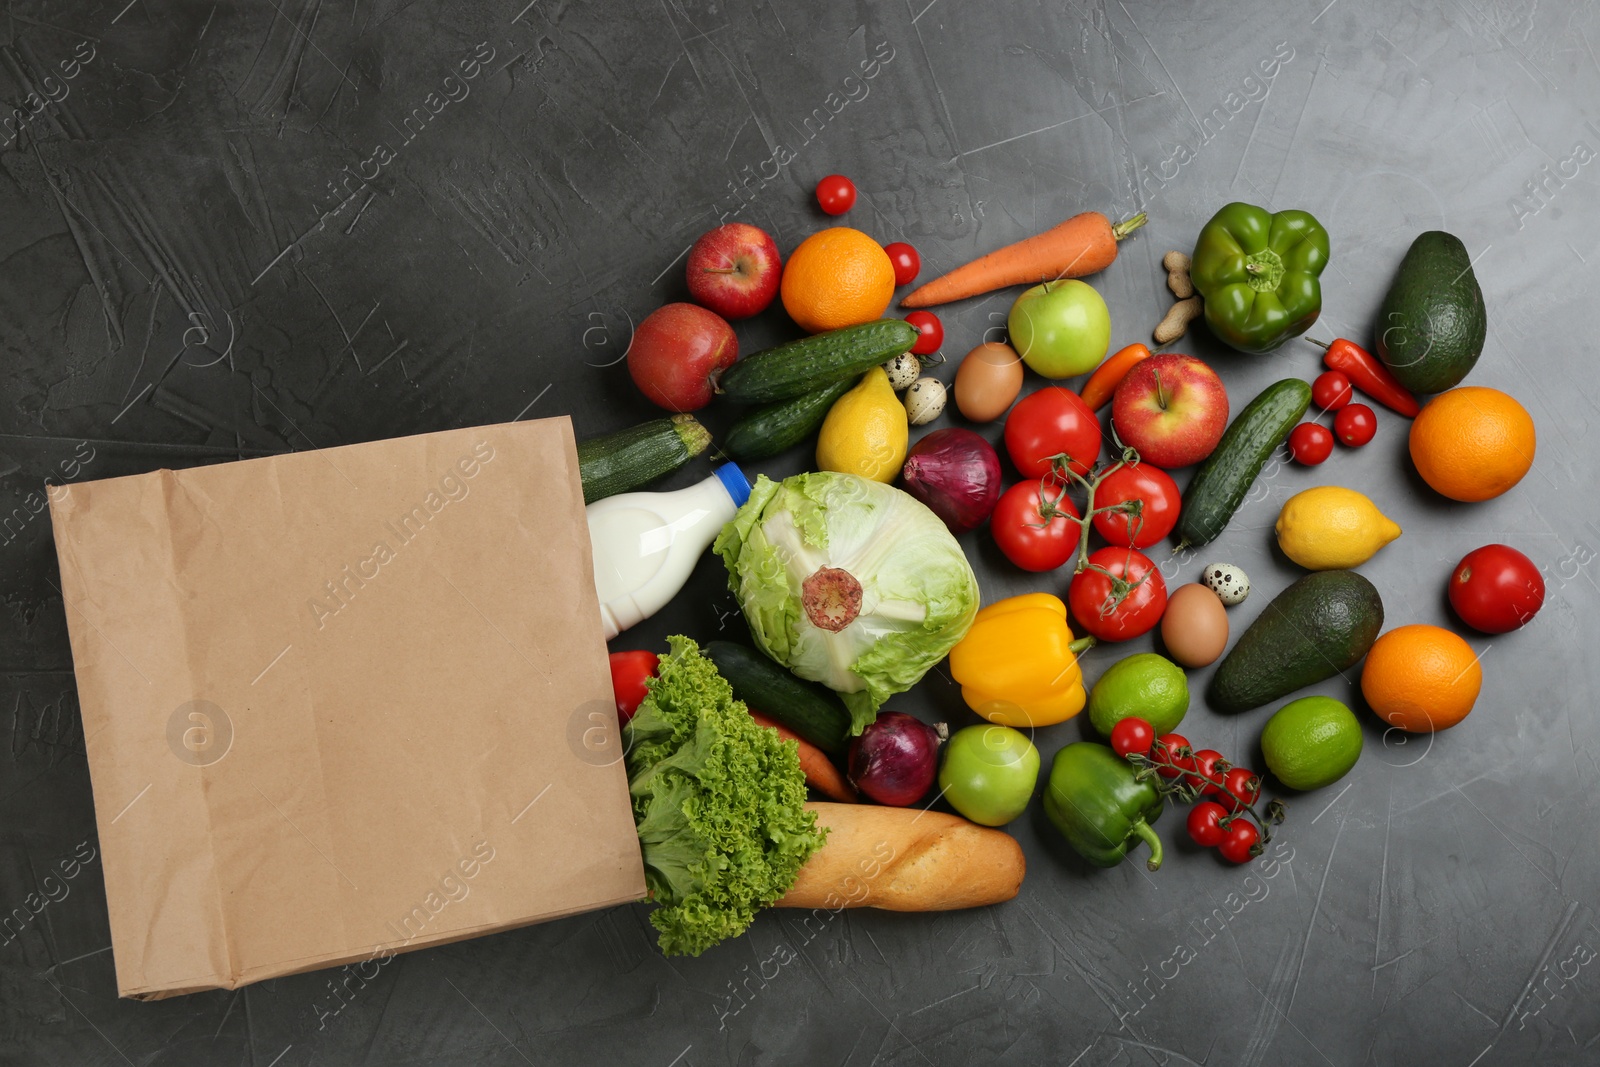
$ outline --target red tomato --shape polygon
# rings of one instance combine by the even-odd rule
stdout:
[[[1144,548],[1154,545],[1170,533],[1179,517],[1181,494],[1175,482],[1164,470],[1144,464],[1121,466],[1105,476],[1096,488],[1092,507],[1098,510],[1128,501],[1141,501],[1138,515],[1119,512],[1098,512],[1092,519],[1094,526],[1110,544],[1125,547]]]
[[[1229,810],[1237,812],[1254,803],[1259,796],[1261,784],[1259,777],[1246,768],[1236,766],[1229,768],[1224,777],[1224,796],[1220,799]]]
[[[894,270],[896,286],[904,286],[914,280],[919,273],[921,264],[919,255],[913,246],[904,242],[894,242],[884,247],[889,257]]]
[[[1342,372],[1330,370],[1319,375],[1312,383],[1312,402],[1325,411],[1338,411],[1350,403],[1353,398],[1352,384],[1347,376]]]
[[[906,316],[906,321],[917,329],[919,335],[910,352],[917,355],[928,355],[934,353],[941,347],[944,337],[943,325],[935,314],[925,311],[914,311]]]
[[[1162,765],[1158,772],[1161,777],[1168,779],[1177,779],[1181,772],[1193,768],[1193,755],[1175,755],[1179,749],[1190,749],[1190,743],[1186,737],[1173,733],[1159,736],[1152,756],[1153,760]]]
[[[655,652],[639,651],[610,652],[609,663],[616,704],[620,722],[624,724],[628,722],[647,695],[647,682],[656,675],[659,658]]]
[[[1076,574],[1070,582],[1068,597],[1072,612],[1086,631],[1102,641],[1121,641],[1140,636],[1155,627],[1166,607],[1167,591],[1160,572],[1148,557],[1131,548],[1105,547],[1091,554],[1087,560],[1091,567]]]
[[[1117,722],[1113,728],[1109,738],[1110,746],[1117,754],[1125,757],[1132,753],[1149,755],[1155,740],[1153,728],[1149,722],[1141,718],[1130,716]]]
[[[1007,452],[1020,473],[1027,477],[1039,478],[1051,472],[1053,457],[1065,453],[1072,469],[1081,475],[1087,473],[1098,458],[1101,445],[1101,427],[1094,414],[1076,393],[1058,386],[1049,386],[1034,392],[1017,403],[1007,418],[1004,433]]]
[[[1215,750],[1206,749],[1195,751],[1192,768],[1209,783],[1200,787],[1203,795],[1221,800],[1225,797],[1223,786],[1225,779],[1224,773],[1217,770],[1215,764],[1223,758],[1222,754]],[[1191,784],[1199,784],[1191,780]]]
[[[1519,628],[1531,620],[1542,606],[1545,594],[1545,582],[1537,566],[1524,553],[1503,544],[1491,544],[1473,550],[1460,561],[1450,577],[1448,594],[1451,605],[1459,617],[1470,626],[1485,633],[1498,634]]]
[[[1204,847],[1216,847],[1224,840],[1225,832],[1218,822],[1228,813],[1221,805],[1211,801],[1202,801],[1192,808],[1187,818],[1187,829],[1192,839],[1198,844]]]
[[[1294,428],[1288,439],[1289,449],[1295,461],[1304,465],[1314,465],[1322,463],[1331,455],[1333,448],[1333,435],[1327,428],[1315,423],[1302,423]]]
[[[1375,435],[1377,424],[1374,410],[1363,404],[1351,404],[1338,412],[1334,421],[1334,434],[1346,445],[1356,447],[1364,445],[1372,440]]]
[[[1001,496],[990,518],[990,528],[997,545],[1009,560],[1023,569],[1036,572],[1055,569],[1063,565],[1077,553],[1082,529],[1077,521],[1078,511],[1059,484],[1052,481],[1045,488],[1038,479],[1015,484]]]
[[[856,187],[849,179],[841,175],[830,175],[820,180],[816,187],[816,197],[819,205],[826,214],[836,216],[842,214],[852,209],[857,197]]]
[[[1236,818],[1224,832],[1224,838],[1218,847],[1221,854],[1228,862],[1236,864],[1245,864],[1261,851],[1259,844],[1259,834],[1255,825],[1246,818]]]

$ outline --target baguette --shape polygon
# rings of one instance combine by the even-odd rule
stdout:
[[[807,803],[807,808],[816,813],[818,825],[828,829],[827,843],[806,862],[788,893],[776,902],[775,907],[837,910],[849,907],[871,907],[894,911],[942,911],[996,904],[1015,898],[1025,872],[1025,858],[1016,840],[1003,831],[981,827],[962,818],[933,811],[861,804]]]

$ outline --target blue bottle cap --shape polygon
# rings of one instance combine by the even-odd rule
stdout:
[[[715,474],[721,482],[737,507],[742,507],[750,496],[751,486],[743,472],[736,463],[728,462],[716,468]]]

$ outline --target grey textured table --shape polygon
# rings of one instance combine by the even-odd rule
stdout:
[[[0,767],[0,910],[47,891],[49,903],[0,946],[0,1064],[965,1064],[1572,1064],[1600,1062],[1596,688],[1596,386],[1590,261],[1600,257],[1594,150],[1600,150],[1600,8],[1562,3],[1381,3],[1009,5],[913,0],[907,5],[639,4],[128,0],[68,6],[16,0],[0,20],[0,95],[0,278],[0,697],[10,728]],[[565,412],[589,435],[652,415],[619,363],[634,321],[684,292],[681,257],[696,236],[726,215],[768,228],[785,252],[824,221],[810,195],[819,176],[852,175],[862,198],[846,222],[921,249],[925,278],[1084,209],[1152,217],[1095,284],[1111,304],[1117,345],[1145,337],[1169,302],[1157,262],[1230,198],[1313,211],[1334,235],[1320,335],[1366,338],[1395,263],[1417,231],[1445,227],[1468,245],[1490,306],[1490,338],[1471,382],[1507,389],[1533,412],[1542,438],[1533,471],[1511,494],[1479,506],[1453,506],[1421,485],[1405,456],[1403,422],[1383,411],[1376,442],[1313,471],[1276,467],[1213,551],[1166,566],[1187,581],[1213,556],[1244,565],[1257,586],[1236,627],[1297,573],[1271,545],[1276,508],[1298,488],[1329,481],[1367,490],[1407,531],[1367,566],[1395,623],[1451,623],[1442,588],[1450,566],[1471,547],[1509,540],[1547,568],[1548,605],[1527,631],[1471,643],[1484,654],[1485,690],[1465,724],[1433,739],[1386,735],[1368,712],[1365,756],[1343,784],[1297,799],[1265,862],[1238,870],[1178,842],[1162,872],[1086,869],[1033,811],[1012,826],[1030,860],[1021,897],[994,910],[933,916],[846,913],[819,927],[776,913],[702,958],[663,960],[637,906],[399,957],[368,986],[336,1001],[324,973],[145,1005],[116,999],[91,800],[42,481],[70,481]],[[650,646],[672,631],[706,638],[741,627],[716,561],[706,559],[683,597],[616,647]],[[1315,373],[1318,353],[1301,341],[1268,358],[1239,357],[1200,335],[1175,346],[1215,362],[1238,405],[1271,379]],[[1253,761],[1265,711],[1228,719],[1196,704],[1184,732]],[[988,598],[1065,584],[1010,569],[981,531],[964,538]],[[1005,321],[1008,293],[943,310],[953,356]],[[956,722],[970,721],[953,687],[935,673],[896,706]],[[793,334],[776,311],[739,328],[745,352]],[[1045,756],[1087,729],[1074,721],[1039,734]],[[1087,656],[1090,678],[1147,639]],[[762,467],[774,475],[801,469],[799,455]],[[1351,680],[1317,689],[1358,702]]]

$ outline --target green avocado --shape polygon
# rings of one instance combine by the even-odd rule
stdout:
[[[1480,356],[1486,335],[1485,302],[1465,247],[1459,238],[1443,231],[1428,231],[1417,237],[1403,259],[1383,303],[1377,327],[1377,355],[1402,385],[1416,393],[1435,393],[1455,387],[1471,371]]]

